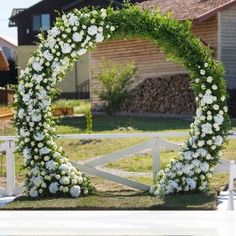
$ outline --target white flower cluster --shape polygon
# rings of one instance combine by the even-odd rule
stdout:
[[[115,28],[106,21],[107,11],[104,9],[87,12],[82,12],[78,10],[63,16],[58,19],[54,27],[48,31],[46,38],[43,35],[39,34],[40,43],[38,48],[30,59],[25,70],[22,71],[19,78],[18,90],[15,96],[15,100],[18,109],[15,118],[19,136],[18,145],[19,150],[23,153],[24,159],[24,163],[28,171],[26,182],[26,187],[31,197],[54,194],[69,194],[73,197],[78,197],[82,194],[88,194],[92,187],[88,179],[79,171],[71,165],[65,157],[62,148],[57,146],[54,140],[55,135],[55,124],[51,117],[51,98],[54,94],[56,82],[61,80],[66,71],[70,66],[90,49],[99,43],[110,37]]]
[[[217,83],[212,76],[207,76],[208,63],[204,63],[204,68],[199,68],[199,77],[193,82],[200,88],[200,92],[196,99],[198,106],[195,119],[189,128],[191,128],[190,132],[191,136],[182,147],[180,157],[171,161],[167,168],[159,172],[157,176],[156,183],[150,190],[150,193],[156,195],[165,195],[171,193],[193,191],[200,191],[205,190],[208,186],[209,179],[211,178],[214,167],[222,154],[221,147],[226,137],[223,126],[225,117],[227,117],[227,108],[225,105],[225,97],[220,95],[221,94],[217,91],[218,87]]]

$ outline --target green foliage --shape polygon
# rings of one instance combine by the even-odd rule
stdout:
[[[93,117],[91,109],[91,106],[88,106],[85,113],[86,119],[86,129],[87,133],[91,134],[93,130]]]
[[[99,73],[98,77],[98,81],[100,81],[102,85],[102,89],[99,93],[100,98],[105,101],[106,101],[105,108],[105,109],[109,115],[111,115],[118,111],[124,100],[127,96],[127,90],[130,79],[134,74],[135,72],[135,66],[133,62],[127,63],[128,64],[109,63],[108,61],[104,60],[102,63],[103,70]]]
[[[72,108],[78,106],[80,106],[82,102],[81,100],[71,99],[60,99],[56,100],[54,103],[53,101],[52,107],[55,108]]]
[[[52,103],[52,107],[55,108],[73,108],[75,114],[85,114],[88,108],[89,110],[91,106],[91,105],[89,100],[71,99],[58,99]]]

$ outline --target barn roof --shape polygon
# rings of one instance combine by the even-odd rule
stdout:
[[[203,21],[214,15],[218,12],[228,8],[229,7],[230,7],[234,4],[236,4],[236,0],[147,0],[142,2],[138,4],[144,8],[159,9],[162,13],[166,13],[171,12],[175,18],[177,18],[181,20],[188,19],[198,21]]]

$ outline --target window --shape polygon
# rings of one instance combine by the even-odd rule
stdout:
[[[33,31],[38,31],[42,30],[45,31],[50,29],[50,14],[41,14],[39,15],[34,15],[33,18]]]

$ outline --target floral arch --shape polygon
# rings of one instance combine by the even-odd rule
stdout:
[[[182,147],[179,157],[171,161],[166,168],[158,173],[155,184],[151,187],[150,192],[155,195],[162,195],[179,192],[202,191],[206,189],[215,166],[221,155],[222,145],[227,136],[228,126],[228,119],[226,103],[227,98],[225,84],[223,77],[224,73],[223,67],[212,57],[212,53],[198,38],[194,37],[190,31],[191,24],[187,21],[182,23],[166,15],[132,6],[127,6],[120,10],[115,10],[111,8],[98,10],[83,9],[80,11],[76,9],[72,12],[58,18],[53,28],[49,30],[47,35],[39,34],[39,43],[38,48],[29,60],[26,69],[20,73],[18,89],[15,98],[16,111],[15,122],[19,134],[18,145],[18,151],[23,153],[25,166],[28,171],[25,184],[27,192],[31,197],[66,194],[76,197],[88,194],[93,191],[93,187],[88,178],[70,164],[62,148],[55,143],[56,135],[55,124],[52,119],[51,106],[51,100],[55,93],[55,84],[62,79],[66,72],[79,57],[95,47],[97,43],[109,39],[133,37],[148,38],[157,44],[169,57],[183,65],[191,75],[191,84],[196,97],[197,108],[196,117],[190,128],[190,137]]]

